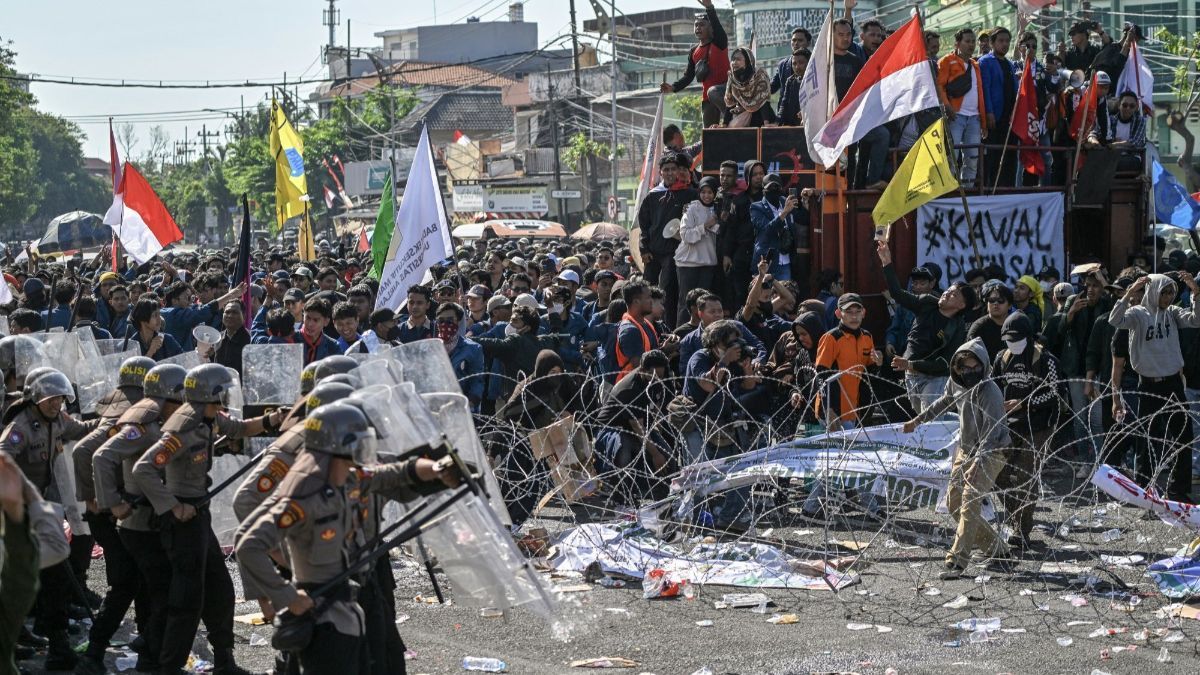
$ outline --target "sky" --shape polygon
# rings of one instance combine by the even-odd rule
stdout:
[[[322,77],[321,48],[328,40],[328,29],[322,23],[322,10],[328,7],[328,1],[208,0],[200,3],[175,0],[122,0],[118,3],[66,0],[54,3],[0,0],[0,37],[16,51],[18,72],[90,79],[172,80],[177,81],[244,80],[273,81]],[[114,124],[132,122],[139,141],[131,154],[138,155],[147,149],[151,127],[162,124],[174,142],[183,140],[185,132],[195,142],[203,126],[222,130],[229,119],[224,113],[203,110],[234,111],[264,99],[267,90],[260,88],[185,90],[86,87],[35,83],[30,90],[38,99],[38,108],[75,121],[86,135],[84,154],[108,158],[107,116],[115,116]],[[462,23],[471,15],[487,20],[506,20],[510,0],[437,0],[386,2],[379,0],[338,0],[336,5],[342,16],[336,43],[345,45],[347,18],[351,23],[353,47],[380,47],[375,31],[440,23]],[[539,23],[539,42],[544,43],[569,29],[568,0],[525,0],[525,21]],[[638,12],[682,6],[700,7],[698,0],[617,0],[617,11]],[[578,25],[596,16],[589,0],[576,0]],[[718,0],[717,7],[728,6],[727,0]]]

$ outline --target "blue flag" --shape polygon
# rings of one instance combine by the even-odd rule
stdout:
[[[1152,176],[1156,216],[1158,222],[1189,230],[1194,229],[1200,217],[1200,203],[1193,199],[1184,186],[1155,159],[1152,165]]]

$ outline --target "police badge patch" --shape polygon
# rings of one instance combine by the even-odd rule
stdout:
[[[8,438],[8,443],[15,445],[21,444],[24,440],[23,434],[19,430],[14,429],[10,434]]]
[[[288,528],[297,523],[303,521],[305,514],[302,508],[299,504],[294,501],[289,500],[286,505],[283,511],[276,519],[276,524],[279,528],[284,529]]]
[[[123,439],[130,441],[136,441],[142,437],[142,430],[136,425],[127,425],[123,434]]]

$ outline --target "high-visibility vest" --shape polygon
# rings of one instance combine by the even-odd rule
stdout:
[[[653,349],[658,340],[658,335],[653,326],[647,323],[643,327],[643,322],[626,313],[622,318],[622,323],[629,321],[637,328],[641,336],[643,354]],[[625,355],[622,351],[619,339],[619,328],[615,353],[619,371],[616,378],[617,383],[637,366],[631,358]],[[655,335],[652,343],[650,335]]]

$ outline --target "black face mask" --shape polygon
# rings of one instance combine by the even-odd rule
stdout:
[[[783,190],[777,183],[772,183],[764,192],[765,197],[772,202],[776,202],[782,199],[783,195]]]
[[[973,368],[963,368],[959,370],[959,378],[963,386],[967,388],[972,388],[983,381],[984,370],[982,366],[978,366]]]

